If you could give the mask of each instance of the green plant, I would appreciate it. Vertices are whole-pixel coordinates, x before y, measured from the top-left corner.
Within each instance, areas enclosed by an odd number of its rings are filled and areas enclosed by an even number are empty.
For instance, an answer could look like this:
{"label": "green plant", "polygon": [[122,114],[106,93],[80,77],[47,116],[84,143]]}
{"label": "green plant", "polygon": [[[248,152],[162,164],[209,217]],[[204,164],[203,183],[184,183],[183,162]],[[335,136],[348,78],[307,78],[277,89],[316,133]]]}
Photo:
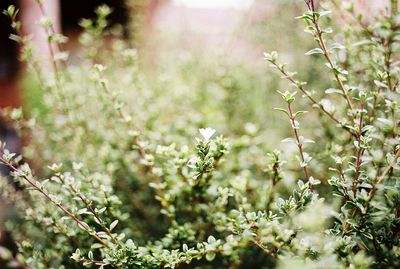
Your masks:
{"label": "green plant", "polygon": [[[233,118],[226,128],[240,137],[230,141],[211,128],[204,128],[206,121],[198,120],[189,102],[182,111],[171,103],[181,92],[162,94],[164,81],[152,92],[142,73],[138,52],[119,39],[112,40],[104,58],[92,53],[78,66],[60,63],[64,58],[53,53],[53,78],[43,76],[38,61],[33,58],[29,40],[20,35],[15,7],[10,7],[5,13],[11,18],[16,34],[13,38],[23,46],[23,59],[36,73],[44,92],[45,112],[25,119],[21,110],[6,110],[2,112],[18,130],[31,140],[24,150],[25,160],[7,150],[6,145],[2,144],[0,162],[9,168],[12,176],[22,191],[17,191],[3,179],[0,184],[3,195],[19,212],[5,223],[18,245],[18,255],[0,247],[0,259],[28,268],[225,268],[396,268],[400,266],[399,126],[397,53],[398,49],[398,16],[397,1],[390,0],[391,9],[368,27],[352,5],[337,11],[351,20],[338,37],[331,37],[332,30],[326,27],[329,12],[316,10],[313,0],[306,0],[308,11],[300,17],[306,24],[306,31],[312,34],[317,46],[305,54],[323,58],[328,69],[321,69],[317,75],[332,83],[332,88],[313,91],[280,61],[277,52],[265,53],[265,58],[294,88],[280,93],[286,108],[277,108],[287,119],[294,135],[283,142],[294,143],[298,152],[297,161],[277,150],[266,153],[258,149],[257,128],[251,125],[235,129]],[[110,10],[102,6],[97,13],[102,23],[85,23],[86,35],[92,36],[98,50],[107,45],[97,40],[110,31],[105,24]],[[50,45],[62,43],[66,39],[55,34],[50,23],[45,23]],[[310,104],[298,110],[300,97]],[[197,128],[200,135],[193,141]],[[342,39],[342,45],[331,40]]]}

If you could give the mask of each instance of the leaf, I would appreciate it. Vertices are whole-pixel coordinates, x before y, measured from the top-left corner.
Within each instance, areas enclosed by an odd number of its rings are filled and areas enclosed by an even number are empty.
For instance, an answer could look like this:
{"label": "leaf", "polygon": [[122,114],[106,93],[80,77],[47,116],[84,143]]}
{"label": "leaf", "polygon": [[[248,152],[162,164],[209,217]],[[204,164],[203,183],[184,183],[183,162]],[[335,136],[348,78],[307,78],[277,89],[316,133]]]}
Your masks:
{"label": "leaf", "polygon": [[211,252],[210,252],[206,254],[206,260],[209,261],[213,261],[215,259],[216,255],[215,253]]}
{"label": "leaf", "polygon": [[305,55],[321,54],[323,54],[325,53],[321,50],[323,49],[318,48],[315,48],[305,53]]}
{"label": "leaf", "polygon": [[271,53],[264,52],[264,59],[272,63],[276,62],[276,61],[278,57],[278,53],[276,51],[272,51]]}
{"label": "leaf", "polygon": [[340,50],[343,49],[347,48],[343,45],[339,43],[333,43],[329,48],[330,51],[332,51],[336,49]]}
{"label": "leaf", "polygon": [[281,141],[281,142],[286,143],[291,142],[296,143],[295,139],[290,137],[286,138],[282,140]]}
{"label": "leaf", "polygon": [[217,242],[216,241],[215,237],[211,235],[211,236],[208,237],[207,242],[210,244]]}
{"label": "leaf", "polygon": [[333,32],[333,29],[331,28],[324,28],[326,29],[323,29],[322,28],[321,33],[325,33],[329,34]]}
{"label": "leaf", "polygon": [[375,85],[381,88],[383,88],[387,89],[389,87],[387,85],[382,82],[378,80],[374,80]]}
{"label": "leaf", "polygon": [[289,117],[290,117],[289,113],[285,110],[281,108],[275,108],[273,109],[281,112],[285,114]]}
{"label": "leaf", "polygon": [[348,218],[350,219],[346,219],[346,222],[356,227],[358,227],[358,224],[356,220],[352,218]]}
{"label": "leaf", "polygon": [[99,243],[95,243],[91,245],[91,249],[98,249],[103,247],[103,245]]}
{"label": "leaf", "polygon": [[330,88],[326,90],[325,93],[327,94],[331,94],[335,93],[342,94],[342,91],[338,89],[334,88]]}
{"label": "leaf", "polygon": [[307,14],[303,14],[302,16],[294,17],[297,19],[301,19],[305,21],[306,22],[310,22],[314,19],[313,18],[312,14],[308,13],[305,13]]}
{"label": "leaf", "polygon": [[97,211],[99,214],[101,214],[106,211],[107,208],[105,207],[102,208]]}
{"label": "leaf", "polygon": [[384,118],[378,118],[377,120],[382,123],[386,125],[393,125],[393,124],[392,120],[391,120]]}
{"label": "leaf", "polygon": [[22,40],[23,39],[19,36],[14,34],[10,34],[9,36],[9,40],[10,39],[18,43],[20,43]]}
{"label": "leaf", "polygon": [[296,113],[295,111],[294,118],[295,118],[299,116],[308,112],[309,111],[297,111]]}
{"label": "leaf", "polygon": [[9,260],[11,259],[13,255],[11,251],[4,247],[0,246],[0,259],[4,260],[7,261],[5,260]]}
{"label": "leaf", "polygon": [[92,260],[93,258],[93,253],[94,252],[90,251],[88,253],[88,258]]}
{"label": "leaf", "polygon": [[360,184],[360,187],[363,188],[371,189],[373,186],[371,184],[364,182]]}
{"label": "leaf", "polygon": [[319,16],[321,17],[326,16],[332,13],[332,11],[327,10],[325,11],[318,12]]}
{"label": "leaf", "polygon": [[111,232],[117,225],[119,221],[118,220],[116,220],[114,221],[110,224],[109,230],[110,228]]}
{"label": "leaf", "polygon": [[77,213],[79,215],[85,214],[87,211],[87,209],[85,208],[80,209]]}
{"label": "leaf", "polygon": [[363,40],[352,44],[353,47],[368,45],[373,45],[376,43],[370,40]]}
{"label": "leaf", "polygon": [[10,5],[7,10],[7,12],[10,17],[14,16],[15,10],[15,6],[14,5]]}

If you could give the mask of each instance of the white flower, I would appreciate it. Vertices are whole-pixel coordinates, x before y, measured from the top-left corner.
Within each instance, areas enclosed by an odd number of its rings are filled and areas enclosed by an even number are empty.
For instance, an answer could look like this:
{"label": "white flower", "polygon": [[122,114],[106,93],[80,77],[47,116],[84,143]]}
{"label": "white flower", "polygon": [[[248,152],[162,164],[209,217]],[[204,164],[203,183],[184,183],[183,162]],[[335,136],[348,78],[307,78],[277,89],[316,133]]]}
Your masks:
{"label": "white flower", "polygon": [[200,160],[196,157],[192,157],[188,162],[187,165],[188,167],[193,169],[196,168],[196,163]]}
{"label": "white flower", "polygon": [[200,134],[202,135],[205,140],[205,141],[209,141],[211,137],[215,134],[216,130],[211,128],[202,128],[200,129],[199,130]]}

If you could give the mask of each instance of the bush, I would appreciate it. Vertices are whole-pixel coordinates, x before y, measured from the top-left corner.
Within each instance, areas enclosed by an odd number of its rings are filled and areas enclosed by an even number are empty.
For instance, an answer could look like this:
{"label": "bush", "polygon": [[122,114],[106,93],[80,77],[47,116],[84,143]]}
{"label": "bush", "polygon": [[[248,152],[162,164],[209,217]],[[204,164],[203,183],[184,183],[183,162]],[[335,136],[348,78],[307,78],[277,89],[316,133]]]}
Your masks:
{"label": "bush", "polygon": [[[104,37],[114,32],[105,25],[110,9],[103,5],[97,9],[98,18],[84,21],[83,47],[89,48],[86,59],[78,65],[64,64],[65,52],[53,55],[54,72],[50,75],[41,71],[39,62],[33,57],[29,39],[20,35],[15,9],[11,6],[5,13],[11,18],[16,35],[12,36],[23,48],[22,57],[36,74],[44,93],[44,108],[25,119],[21,110],[6,110],[2,112],[29,142],[24,151],[24,159],[9,152],[2,143],[0,162],[9,168],[12,176],[22,191],[18,191],[4,180],[0,182],[3,195],[17,210],[18,214],[11,216],[6,224],[18,245],[18,254],[14,255],[4,248],[0,248],[0,257],[15,265],[32,268],[272,268],[400,268],[399,122],[398,53],[399,14],[396,0],[390,0],[390,8],[368,25],[353,5],[335,9],[346,20],[338,35],[332,37],[328,10],[316,10],[313,0],[306,0],[307,12],[298,18],[304,21],[317,46],[305,54],[324,59],[327,67],[312,75],[322,77],[320,85],[331,84],[329,89],[312,90],[280,61],[277,52],[265,53],[265,59],[290,83],[290,90],[280,92],[283,108],[276,108],[286,117],[293,134],[292,138],[285,139],[287,152],[291,143],[297,150],[296,162],[288,153],[275,150],[266,153],[261,144],[257,125],[251,124],[235,129],[234,119],[221,129],[234,132],[235,136],[231,141],[210,128],[205,128],[207,121],[191,107],[199,100],[179,91],[166,91],[163,79],[151,90],[142,70],[137,51],[118,38],[113,39],[109,51],[102,50]],[[52,44],[59,45],[66,40],[53,32],[51,22],[43,23]],[[230,74],[233,80],[246,72],[239,68]],[[308,103],[304,110],[298,110],[297,98]],[[237,83],[234,87],[243,88],[247,84]],[[229,101],[222,109],[231,109]],[[242,97],[232,95],[232,101]],[[305,138],[303,132],[314,139]],[[246,106],[238,102],[240,109]]]}

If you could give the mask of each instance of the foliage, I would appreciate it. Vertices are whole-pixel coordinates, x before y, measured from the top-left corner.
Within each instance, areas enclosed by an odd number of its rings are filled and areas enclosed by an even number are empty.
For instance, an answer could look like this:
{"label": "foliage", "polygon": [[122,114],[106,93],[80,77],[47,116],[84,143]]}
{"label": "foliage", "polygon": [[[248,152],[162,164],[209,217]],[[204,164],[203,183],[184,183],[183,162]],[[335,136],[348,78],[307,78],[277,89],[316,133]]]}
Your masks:
{"label": "foliage", "polygon": [[[29,38],[21,36],[15,8],[11,6],[5,13],[10,17],[16,34],[11,37],[22,45],[22,58],[35,73],[44,93],[44,111],[24,117],[21,110],[6,110],[2,112],[29,142],[22,157],[9,152],[6,145],[2,144],[0,162],[9,168],[19,190],[1,179],[2,195],[18,210],[16,216],[10,216],[7,225],[18,245],[18,255],[0,247],[0,258],[9,260],[10,264],[30,268],[292,268],[398,268],[400,259],[399,132],[398,44],[399,14],[396,0],[391,0],[387,9],[369,25],[353,4],[342,8],[334,1],[329,2],[346,24],[336,37],[332,35],[330,12],[316,8],[314,1],[306,0],[307,12],[298,18],[304,21],[317,46],[305,54],[325,60],[327,68],[317,71],[324,81],[314,86],[317,90],[312,90],[280,61],[277,52],[265,53],[265,58],[289,83],[291,88],[279,92],[283,108],[277,108],[286,118],[293,135],[285,140],[288,149],[292,143],[299,153],[294,161],[289,154],[276,150],[267,152],[261,145],[256,124],[234,127],[246,120],[221,123],[221,130],[235,135],[229,140],[211,128],[204,128],[208,122],[191,108],[198,99],[178,90],[169,92],[163,79],[151,90],[142,70],[138,52],[116,37],[107,45],[102,37],[113,32],[104,25],[110,10],[104,6],[97,9],[98,19],[84,21],[85,34],[82,43],[90,49],[78,66],[66,63],[66,54],[61,48],[65,38],[54,33],[51,22],[43,20],[50,44],[59,48],[52,52],[53,72],[43,71],[33,55]],[[229,100],[242,98],[240,94],[226,101],[224,109],[231,109]],[[231,74],[231,81],[244,72],[240,69]],[[305,107],[297,103],[299,99],[309,104]],[[235,117],[241,116],[235,108]],[[109,45],[110,51],[101,50]],[[206,95],[208,102],[214,98]]]}

